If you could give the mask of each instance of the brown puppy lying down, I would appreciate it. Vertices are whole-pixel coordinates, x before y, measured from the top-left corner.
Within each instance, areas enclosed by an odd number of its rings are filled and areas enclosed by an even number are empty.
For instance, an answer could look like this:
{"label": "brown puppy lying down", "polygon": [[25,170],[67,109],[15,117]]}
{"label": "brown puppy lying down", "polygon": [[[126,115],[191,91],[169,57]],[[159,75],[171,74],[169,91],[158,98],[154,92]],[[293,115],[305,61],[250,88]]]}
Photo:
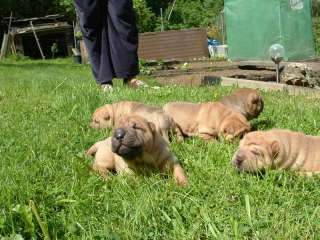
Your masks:
{"label": "brown puppy lying down", "polygon": [[172,172],[178,185],[187,185],[187,179],[181,166],[174,155],[170,151],[168,144],[156,130],[154,124],[137,115],[127,115],[120,118],[116,125],[116,128],[112,137],[96,143],[87,151],[87,155],[95,155],[95,160],[93,164],[93,169],[103,175],[105,175],[110,170],[114,170],[119,173],[134,174],[134,173],[147,174],[153,171],[158,171],[161,173],[168,171]]}
{"label": "brown puppy lying down", "polygon": [[161,108],[146,105],[142,103],[131,101],[122,101],[112,104],[107,104],[99,108],[93,113],[92,118],[91,127],[99,129],[100,128],[108,128],[114,126],[117,122],[121,116],[128,114],[133,114],[138,115],[143,117],[147,120],[155,124],[156,128],[160,135],[164,137],[167,142],[169,142],[169,134],[172,130],[174,133],[177,129],[171,117],[166,114]]}
{"label": "brown puppy lying down", "polygon": [[262,170],[269,168],[274,169],[288,169],[298,171],[309,174],[320,172],[320,137],[309,136],[302,133],[289,131],[290,130],[279,130],[275,129],[268,131],[258,131],[247,134],[240,143],[239,149],[235,154],[232,161],[233,165],[240,170],[251,172]]}
{"label": "brown puppy lying down", "polygon": [[258,91],[254,89],[244,88],[235,91],[231,95],[223,97],[223,98],[219,101],[225,105],[225,106],[230,107],[239,112],[249,120],[258,117],[261,112],[262,112],[264,107],[264,103],[261,95],[259,91]]}
{"label": "brown puppy lying down", "polygon": [[219,102],[199,103],[173,102],[166,104],[163,108],[165,112],[171,116],[180,129],[181,132],[186,136],[198,136],[206,140],[214,139],[221,135],[228,140],[231,140],[237,137],[240,137],[244,134],[250,131],[250,124],[244,116]]}

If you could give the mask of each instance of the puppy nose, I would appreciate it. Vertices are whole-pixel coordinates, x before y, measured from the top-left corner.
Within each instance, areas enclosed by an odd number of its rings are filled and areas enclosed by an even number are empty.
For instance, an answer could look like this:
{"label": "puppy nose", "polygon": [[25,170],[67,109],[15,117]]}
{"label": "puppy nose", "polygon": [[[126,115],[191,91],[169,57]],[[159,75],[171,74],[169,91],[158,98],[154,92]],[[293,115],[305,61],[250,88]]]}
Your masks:
{"label": "puppy nose", "polygon": [[114,133],[115,138],[119,140],[123,139],[126,133],[124,129],[122,128],[118,128],[117,130],[116,128],[115,135]]}
{"label": "puppy nose", "polygon": [[235,161],[235,165],[239,167],[244,160],[244,155],[241,153],[240,153],[236,156]]}

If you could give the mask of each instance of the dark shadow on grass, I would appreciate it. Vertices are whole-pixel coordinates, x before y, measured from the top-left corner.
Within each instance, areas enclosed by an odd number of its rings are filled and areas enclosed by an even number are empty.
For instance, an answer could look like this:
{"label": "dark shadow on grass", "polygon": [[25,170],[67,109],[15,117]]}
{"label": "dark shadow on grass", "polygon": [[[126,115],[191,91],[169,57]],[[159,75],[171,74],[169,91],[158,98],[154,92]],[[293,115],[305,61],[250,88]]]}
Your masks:
{"label": "dark shadow on grass", "polygon": [[269,129],[274,127],[275,126],[275,122],[269,119],[265,119],[261,120],[257,120],[252,122],[252,131],[263,130]]}
{"label": "dark shadow on grass", "polygon": [[37,61],[33,62],[14,62],[16,63],[11,62],[5,63],[7,62],[1,63],[0,62],[0,67],[17,68],[17,67],[22,68],[28,69],[35,68],[44,67],[61,66],[65,67],[66,65],[69,67],[81,67],[88,66],[88,65],[75,64],[71,61],[69,62],[46,62]]}

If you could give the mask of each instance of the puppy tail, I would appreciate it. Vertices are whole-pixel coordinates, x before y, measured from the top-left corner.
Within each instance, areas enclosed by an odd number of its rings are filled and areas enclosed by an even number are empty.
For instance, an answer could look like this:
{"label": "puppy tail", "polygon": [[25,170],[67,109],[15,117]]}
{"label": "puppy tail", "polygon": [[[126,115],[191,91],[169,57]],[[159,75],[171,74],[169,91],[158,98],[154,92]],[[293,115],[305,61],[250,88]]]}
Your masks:
{"label": "puppy tail", "polygon": [[86,152],[86,154],[85,152],[86,156],[94,156],[98,149],[98,143],[96,143],[90,147]]}

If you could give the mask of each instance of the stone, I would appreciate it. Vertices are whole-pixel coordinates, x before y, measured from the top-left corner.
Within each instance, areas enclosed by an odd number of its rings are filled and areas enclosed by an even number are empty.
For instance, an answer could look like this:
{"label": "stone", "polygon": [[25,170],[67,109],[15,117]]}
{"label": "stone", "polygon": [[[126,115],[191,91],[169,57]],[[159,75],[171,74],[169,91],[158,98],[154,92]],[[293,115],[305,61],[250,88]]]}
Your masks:
{"label": "stone", "polygon": [[320,86],[320,78],[319,73],[315,72],[311,67],[304,63],[288,63],[283,69],[280,75],[280,79],[281,83],[284,83],[290,85],[301,86],[315,88],[319,88]]}

